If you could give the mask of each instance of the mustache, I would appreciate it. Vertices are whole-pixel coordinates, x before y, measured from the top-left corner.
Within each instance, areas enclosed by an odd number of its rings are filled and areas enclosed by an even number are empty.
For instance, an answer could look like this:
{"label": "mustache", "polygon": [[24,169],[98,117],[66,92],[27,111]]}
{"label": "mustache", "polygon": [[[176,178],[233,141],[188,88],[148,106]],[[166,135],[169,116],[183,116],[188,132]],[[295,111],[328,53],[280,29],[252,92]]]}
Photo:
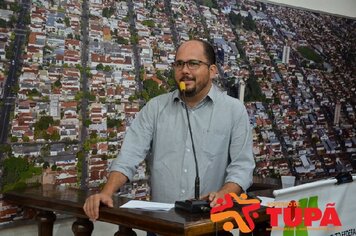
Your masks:
{"label": "mustache", "polygon": [[184,81],[182,82],[187,81],[195,81],[196,79],[197,78],[187,76],[183,76],[182,79],[181,77],[179,81]]}

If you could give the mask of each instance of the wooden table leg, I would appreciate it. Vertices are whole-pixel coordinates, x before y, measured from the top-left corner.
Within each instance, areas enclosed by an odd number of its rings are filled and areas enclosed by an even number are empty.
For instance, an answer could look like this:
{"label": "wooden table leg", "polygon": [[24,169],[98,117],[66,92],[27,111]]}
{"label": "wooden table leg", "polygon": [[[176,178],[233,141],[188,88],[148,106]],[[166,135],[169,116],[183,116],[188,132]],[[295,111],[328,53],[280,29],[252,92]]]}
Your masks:
{"label": "wooden table leg", "polygon": [[56,215],[51,211],[41,211],[37,214],[36,219],[38,223],[38,236],[52,236],[53,234],[53,226],[54,222],[56,219]]}
{"label": "wooden table leg", "polygon": [[72,224],[72,230],[75,236],[90,236],[92,233],[94,226],[93,227],[93,222],[86,218],[80,218],[78,217],[76,221]]}
{"label": "wooden table leg", "polygon": [[136,232],[131,229],[133,228],[130,228],[123,226],[120,225],[119,227],[119,231],[114,234],[114,236],[137,236]]}

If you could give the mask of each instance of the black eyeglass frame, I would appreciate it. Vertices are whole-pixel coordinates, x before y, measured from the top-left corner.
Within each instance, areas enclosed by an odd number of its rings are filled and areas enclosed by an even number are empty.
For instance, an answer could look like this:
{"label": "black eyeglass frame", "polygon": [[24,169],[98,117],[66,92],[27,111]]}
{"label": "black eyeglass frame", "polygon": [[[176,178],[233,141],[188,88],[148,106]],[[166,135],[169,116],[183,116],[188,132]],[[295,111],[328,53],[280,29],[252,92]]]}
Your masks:
{"label": "black eyeglass frame", "polygon": [[[193,59],[192,60],[182,61],[184,60],[179,60],[172,63],[172,67],[177,70],[182,70],[186,64],[189,70],[195,70],[199,68],[203,64],[208,66],[209,68],[212,64],[199,60]],[[176,64],[179,63],[181,64]]]}

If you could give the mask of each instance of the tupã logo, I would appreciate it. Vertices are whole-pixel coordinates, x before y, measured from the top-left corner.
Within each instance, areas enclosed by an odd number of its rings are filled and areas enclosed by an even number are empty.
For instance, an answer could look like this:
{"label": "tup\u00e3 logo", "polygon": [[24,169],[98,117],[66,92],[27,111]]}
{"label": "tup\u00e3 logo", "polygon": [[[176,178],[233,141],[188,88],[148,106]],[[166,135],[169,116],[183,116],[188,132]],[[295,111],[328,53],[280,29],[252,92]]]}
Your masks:
{"label": "tup\u00e3 logo", "polygon": [[[253,211],[260,209],[260,204],[259,200],[255,199],[251,199],[247,200],[247,195],[243,193],[238,197],[235,193],[229,193],[224,196],[226,202],[223,205],[212,208],[210,213],[210,218],[213,222],[217,222],[232,217],[236,222],[240,231],[244,233],[248,233],[254,230],[255,225],[249,213]],[[234,205],[233,204],[232,198],[236,200],[239,205],[247,205],[242,207],[242,213],[246,221],[245,222],[239,212],[233,210],[223,211],[230,208]],[[231,231],[235,225],[231,222],[225,222],[223,225],[223,229],[226,231]],[[253,212],[252,215],[253,218],[258,218],[258,212]],[[224,201],[221,197],[217,201],[218,204],[222,204]]]}
{"label": "tup\u00e3 logo", "polygon": [[[308,236],[308,230],[327,230],[329,226],[336,227],[341,226],[341,222],[335,208],[335,203],[328,203],[323,213],[318,207],[318,196],[310,196],[312,197],[301,198],[298,202],[293,200],[288,203],[288,207],[282,207],[284,208],[277,207],[271,208],[267,208],[266,214],[270,215],[270,223],[273,229],[277,230],[280,229],[279,225],[278,216],[282,214],[284,215],[282,217],[284,225],[283,230],[283,236]],[[313,222],[316,222],[319,221],[319,227],[313,227]]]}

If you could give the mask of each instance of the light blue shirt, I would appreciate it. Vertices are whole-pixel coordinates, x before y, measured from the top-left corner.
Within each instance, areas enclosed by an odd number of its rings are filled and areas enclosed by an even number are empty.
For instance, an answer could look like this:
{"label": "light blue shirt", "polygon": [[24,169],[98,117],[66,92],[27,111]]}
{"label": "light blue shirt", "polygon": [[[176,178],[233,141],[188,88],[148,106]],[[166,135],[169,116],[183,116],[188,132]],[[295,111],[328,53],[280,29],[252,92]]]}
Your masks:
{"label": "light blue shirt", "polygon": [[[172,203],[178,200],[194,199],[195,165],[185,109],[182,101],[177,90],[151,99],[139,113],[126,134],[120,153],[111,166],[111,171],[119,171],[125,175],[131,180],[139,163],[143,161],[150,150],[152,154],[148,159],[151,177],[152,201]],[[252,140],[251,129],[246,109],[240,101],[225,94],[213,85],[205,99],[193,108],[189,109],[189,113],[199,170],[201,195],[218,190],[227,182],[232,182],[238,184],[245,190],[251,185],[253,172],[255,164],[252,152]]]}

